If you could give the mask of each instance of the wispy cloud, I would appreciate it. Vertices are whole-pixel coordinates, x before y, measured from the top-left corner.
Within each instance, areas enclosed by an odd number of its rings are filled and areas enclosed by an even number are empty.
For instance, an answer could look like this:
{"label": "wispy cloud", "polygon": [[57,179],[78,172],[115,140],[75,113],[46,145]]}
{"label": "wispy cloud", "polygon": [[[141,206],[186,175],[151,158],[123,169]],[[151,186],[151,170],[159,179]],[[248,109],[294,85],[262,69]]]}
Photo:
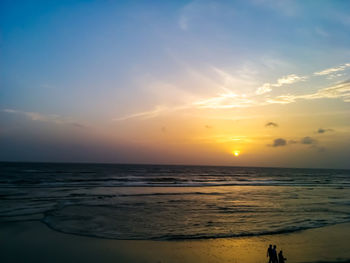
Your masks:
{"label": "wispy cloud", "polygon": [[295,74],[289,74],[291,75],[284,76],[278,79],[276,83],[265,83],[260,87],[256,90],[256,94],[260,95],[266,93],[271,92],[273,87],[280,87],[284,85],[287,85],[302,81],[304,81],[309,77],[305,76],[299,76]]}
{"label": "wispy cloud", "polygon": [[185,31],[188,29],[188,24],[189,20],[188,22],[189,18],[184,14],[182,14],[179,19],[178,23],[180,28]]}
{"label": "wispy cloud", "polygon": [[163,106],[156,106],[155,109],[148,111],[139,112],[124,116],[117,118],[112,119],[112,121],[121,121],[138,118],[145,119],[153,118],[159,116],[163,114],[177,111],[187,109],[190,107],[188,105],[184,105],[182,106],[171,107]]}
{"label": "wispy cloud", "polygon": [[223,109],[242,108],[258,106],[262,106],[270,104],[288,104],[293,103],[299,100],[309,100],[322,99],[326,98],[331,99],[341,98],[345,102],[350,102],[350,80],[325,88],[321,89],[313,93],[297,95],[291,94],[278,95],[274,97],[270,97],[265,99],[262,99],[253,94],[238,94],[228,91],[209,98],[196,101],[191,104],[181,106],[173,107],[158,106],[154,110],[137,113],[113,119],[117,121],[135,118],[150,118],[158,116],[163,113],[192,108],[205,109]]}
{"label": "wispy cloud", "polygon": [[306,80],[308,78],[305,76],[299,76],[295,74],[292,74],[285,76],[277,80],[277,83],[272,86],[279,87],[283,85],[295,83],[297,82]]}
{"label": "wispy cloud", "polygon": [[[278,95],[274,97],[263,99],[251,94],[237,94],[232,92],[220,93],[217,95],[209,98],[196,101],[191,105],[196,108],[200,108],[221,109],[244,108],[248,107],[261,106],[271,104],[288,104],[293,103],[299,100],[303,100],[328,99],[334,99],[339,98],[346,102],[350,102],[350,80],[342,82],[329,87],[320,89],[313,93],[297,95],[291,94]],[[145,112],[132,115],[126,118],[135,117],[144,117],[148,116],[153,117],[160,111],[156,109],[155,111]],[[192,106],[187,105],[186,108],[189,108]],[[186,107],[176,107],[179,108],[184,108]]]}
{"label": "wispy cloud", "polygon": [[251,0],[252,3],[257,5],[266,7],[271,9],[280,14],[282,14],[286,16],[291,16],[289,17],[295,16],[300,13],[300,8],[297,2],[297,1],[286,0],[284,1],[264,0]]}
{"label": "wispy cloud", "polygon": [[322,28],[320,27],[316,27],[315,29],[315,33],[320,36],[325,37],[329,37],[330,35],[329,33]]}
{"label": "wispy cloud", "polygon": [[84,124],[82,124],[75,121],[68,117],[64,117],[59,115],[53,114],[44,114],[36,112],[30,112],[12,109],[4,109],[1,111],[7,113],[11,114],[15,114],[24,116],[29,119],[33,121],[44,122],[49,122],[59,124],[67,124],[82,128],[87,126]]}
{"label": "wispy cloud", "polygon": [[254,140],[258,140],[262,138],[258,137],[260,138],[253,138],[245,136],[233,136],[230,134],[217,134],[213,136],[205,136],[197,137],[196,136],[195,141],[200,141],[203,143],[214,143],[212,142],[219,143],[228,143],[232,142],[241,143],[250,143]]}
{"label": "wispy cloud", "polygon": [[113,121],[122,121],[135,118],[143,118],[145,119],[155,117],[162,113],[163,112],[167,111],[167,107],[159,106],[158,106],[153,110],[140,112],[132,114],[117,118],[114,118]]}
{"label": "wispy cloud", "polygon": [[288,104],[296,101],[296,96],[289,94],[285,95],[283,95],[277,96],[273,98],[269,98],[266,100],[266,104]]}
{"label": "wispy cloud", "polygon": [[221,19],[226,16],[232,17],[234,10],[230,6],[220,2],[221,1],[202,1],[194,0],[186,4],[179,13],[178,24],[181,29],[185,31],[189,30],[194,27],[201,24],[204,18],[206,20],[211,18],[214,19]]}
{"label": "wispy cloud", "polygon": [[326,88],[321,89],[313,93],[306,94],[300,95],[291,95],[293,94],[281,95],[267,100],[268,103],[274,103],[285,104],[294,102],[297,100],[305,100],[322,99],[327,98],[332,99],[339,98],[343,99],[344,102],[350,102],[350,80],[345,81]]}
{"label": "wispy cloud", "polygon": [[204,108],[221,109],[234,108],[247,107],[251,106],[255,104],[254,100],[250,99],[245,95],[241,95],[230,92],[226,93],[222,93],[217,95],[217,96],[207,99],[204,100],[200,100],[194,103],[195,106],[199,108]]}
{"label": "wispy cloud", "polygon": [[313,73],[315,74],[313,75],[320,76],[331,74],[336,72],[343,71],[347,68],[350,67],[350,63],[346,63],[346,64],[341,65],[337,67],[330,68],[317,72]]}
{"label": "wispy cloud", "polygon": [[346,102],[350,102],[350,79],[346,81],[342,82],[326,88],[321,89],[314,93],[305,95],[295,96],[295,98],[300,99],[311,99],[332,98],[341,98]]}
{"label": "wispy cloud", "polygon": [[[311,77],[307,76],[299,76],[295,74],[291,74],[280,78],[275,82],[277,83],[265,83],[255,91],[257,95],[261,95],[272,91],[274,87],[280,87],[284,85],[288,85],[299,82],[304,81],[305,81]],[[317,76],[327,76],[327,79],[332,79],[343,76],[344,75],[337,72],[342,71],[343,71],[349,67],[350,67],[350,63],[347,63],[340,66],[326,69],[319,72],[316,72],[312,75]],[[276,103],[281,103],[282,100],[283,102],[283,97],[279,99],[278,98]]]}
{"label": "wispy cloud", "polygon": [[217,85],[218,88],[228,94],[234,94],[233,89],[251,88],[255,87],[257,83],[253,80],[256,73],[253,69],[244,68],[233,73],[233,74],[222,69],[216,67],[212,67],[212,71],[216,74],[214,79],[213,80]]}
{"label": "wispy cloud", "polygon": [[266,83],[264,84],[256,90],[256,94],[259,95],[261,95],[272,91],[272,88],[270,83]]}
{"label": "wispy cloud", "polygon": [[[190,94],[185,92],[181,92],[180,86],[175,89],[174,88],[170,99],[168,94],[162,97],[163,103],[150,110],[134,113],[124,116],[114,118],[113,121],[121,121],[140,118],[143,119],[153,118],[165,114],[186,109],[221,109],[244,108],[262,106],[273,104],[288,104],[293,103],[299,100],[332,99],[340,98],[345,102],[350,102],[350,80],[336,83],[328,87],[319,89],[313,92],[304,94],[295,94],[291,93],[283,94],[270,95],[266,97],[261,95],[271,91],[273,88],[308,80],[311,76],[299,76],[295,74],[291,74],[280,78],[274,83],[266,83],[254,92],[254,87],[257,84],[251,79],[252,75],[246,78],[242,78],[215,67],[211,67],[212,73],[216,73],[213,78],[209,73],[205,78],[200,78],[204,83],[209,82],[211,87],[220,91],[216,95],[202,98],[195,94]],[[166,105],[163,100],[172,100],[172,105]],[[167,92],[172,85],[165,85]],[[246,94],[241,92],[245,90],[252,90]],[[184,102],[183,97],[186,97],[188,100]]]}

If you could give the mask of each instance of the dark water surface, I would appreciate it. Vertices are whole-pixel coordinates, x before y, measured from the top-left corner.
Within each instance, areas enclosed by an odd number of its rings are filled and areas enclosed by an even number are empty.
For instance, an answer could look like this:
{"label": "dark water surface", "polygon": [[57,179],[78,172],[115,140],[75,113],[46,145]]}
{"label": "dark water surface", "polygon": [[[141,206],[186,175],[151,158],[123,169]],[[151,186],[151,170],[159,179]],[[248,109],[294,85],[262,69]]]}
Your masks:
{"label": "dark water surface", "polygon": [[350,222],[350,170],[260,168],[146,165],[80,164],[4,163],[0,163],[0,221],[17,221],[40,220],[56,230],[68,233],[118,239],[151,239],[164,240],[245,236],[249,236],[289,232],[339,223]]}

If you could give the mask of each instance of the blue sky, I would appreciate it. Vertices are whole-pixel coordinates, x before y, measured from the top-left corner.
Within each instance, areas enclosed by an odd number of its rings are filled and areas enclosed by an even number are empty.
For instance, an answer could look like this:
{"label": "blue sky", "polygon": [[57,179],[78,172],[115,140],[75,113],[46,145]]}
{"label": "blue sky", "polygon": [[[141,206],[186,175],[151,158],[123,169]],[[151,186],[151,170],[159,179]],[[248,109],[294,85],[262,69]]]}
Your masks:
{"label": "blue sky", "polygon": [[[254,0],[250,1],[2,1],[0,5],[1,41],[0,136],[3,146],[0,154],[1,160],[142,162],[248,165],[305,166],[316,167],[324,163],[328,167],[347,167],[346,155],[350,153],[343,144],[350,142],[349,109],[350,29],[350,3],[346,1],[287,1]],[[313,137],[318,146],[310,144],[309,163],[302,158],[293,158],[306,150],[301,147],[303,137]],[[265,121],[282,122],[288,120],[273,131],[265,129]],[[270,147],[277,138],[298,142],[278,147]],[[234,158],[226,153],[237,148],[242,152],[240,158]],[[244,138],[248,138],[240,144],[227,143],[227,138]],[[324,138],[315,138],[315,131],[325,128]],[[244,119],[243,124],[232,124],[229,119]],[[15,142],[17,150],[10,149]],[[97,158],[97,148],[101,152]]]}

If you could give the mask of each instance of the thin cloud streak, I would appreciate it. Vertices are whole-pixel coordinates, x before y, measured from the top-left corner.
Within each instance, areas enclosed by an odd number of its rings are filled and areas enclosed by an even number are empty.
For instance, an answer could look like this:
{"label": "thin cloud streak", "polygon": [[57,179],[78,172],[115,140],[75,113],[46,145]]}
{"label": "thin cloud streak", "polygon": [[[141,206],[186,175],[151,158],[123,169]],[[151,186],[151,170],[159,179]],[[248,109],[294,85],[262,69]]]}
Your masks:
{"label": "thin cloud streak", "polygon": [[[271,104],[288,104],[296,102],[298,100],[330,99],[342,98],[344,102],[350,102],[350,80],[349,80],[330,87],[321,89],[313,93],[301,95],[291,95],[293,94],[280,95],[273,98],[269,98],[261,100],[256,96],[250,98],[251,95],[241,95],[230,92],[228,93],[222,93],[214,97],[202,100],[195,101],[193,104],[173,107],[161,106],[157,106],[154,110],[148,111],[140,112],[117,118],[114,118],[113,121],[121,121],[138,118],[147,119],[156,117],[163,114],[180,110],[195,108],[200,109],[222,109],[243,108],[259,106],[265,106]],[[33,115],[34,118],[37,115]],[[40,119],[40,116],[36,117]]]}
{"label": "thin cloud streak", "polygon": [[319,72],[315,72],[314,75],[319,76],[327,75],[330,74],[335,73],[340,71],[344,71],[346,68],[350,67],[350,63],[345,63],[347,64],[344,64],[340,66],[326,69]]}
{"label": "thin cloud streak", "polygon": [[36,112],[31,112],[23,111],[12,109],[4,109],[1,111],[7,113],[11,114],[15,114],[24,116],[29,119],[33,121],[42,122],[49,122],[57,124],[67,124],[82,128],[87,127],[86,125],[73,121],[71,118],[58,115],[54,114],[44,114]]}
{"label": "thin cloud streak", "polygon": [[[285,95],[285,97],[281,99],[283,100],[281,101],[292,103],[290,102],[294,102],[299,99],[309,100],[318,99],[322,99],[326,98],[331,99],[341,98],[345,102],[350,102],[350,80],[344,82],[336,84],[333,86],[326,88],[321,89],[314,93],[302,95]],[[279,99],[278,96],[277,99]]]}
{"label": "thin cloud streak", "polygon": [[[140,112],[112,119],[114,121],[122,121],[132,119],[147,119],[156,117],[166,113],[170,113],[175,111],[187,109],[221,109],[244,108],[270,105],[271,104],[288,104],[293,103],[299,100],[330,99],[335,99],[339,98],[346,102],[350,102],[350,80],[335,84],[329,87],[320,89],[313,93],[297,95],[288,93],[274,96],[275,97],[270,96],[266,98],[261,95],[271,91],[273,87],[277,87],[307,80],[309,76],[299,76],[295,74],[292,74],[279,78],[275,84],[266,83],[254,93],[246,94],[239,94],[232,91],[229,87],[236,81],[235,77],[222,70],[217,68],[213,68],[214,72],[221,76],[224,85],[218,85],[219,88],[224,91],[215,96],[204,99],[199,99],[185,105],[180,105],[171,107],[165,105],[157,106],[152,110]],[[350,64],[344,64],[344,66],[350,66]],[[327,69],[323,72],[330,71],[330,69]]]}
{"label": "thin cloud streak", "polygon": [[145,119],[155,117],[159,115],[161,113],[167,110],[167,108],[165,107],[161,107],[159,106],[154,109],[155,110],[140,112],[128,115],[118,118],[114,118],[113,121],[122,121],[137,118],[143,118]]}
{"label": "thin cloud streak", "polygon": [[131,119],[147,119],[157,117],[161,115],[166,113],[173,112],[190,108],[190,107],[185,105],[183,106],[172,107],[162,106],[156,106],[154,110],[147,111],[141,112],[136,113],[132,114],[117,118],[112,119],[112,121],[123,121]]}
{"label": "thin cloud streak", "polygon": [[280,87],[284,85],[287,85],[302,81],[304,81],[309,77],[305,76],[299,76],[295,74],[292,74],[288,75],[278,79],[276,83],[270,84],[272,83],[266,83],[264,84],[256,90],[256,93],[257,95],[261,95],[266,93],[271,92],[273,87]]}
{"label": "thin cloud streak", "polygon": [[199,108],[208,108],[217,109],[234,108],[245,107],[262,106],[270,104],[287,104],[296,102],[297,100],[301,100],[328,99],[332,99],[341,98],[345,102],[350,102],[350,80],[325,88],[321,89],[313,93],[300,95],[287,94],[261,100],[258,98],[249,98],[247,95],[243,97],[237,94],[220,94],[216,97],[211,98],[195,103],[195,105],[199,105]]}
{"label": "thin cloud streak", "polygon": [[[299,99],[308,99],[331,98],[342,98],[346,102],[350,101],[348,86],[348,82],[344,82],[328,88],[324,88],[319,90],[315,93],[300,95],[286,94],[278,95],[274,97],[260,100],[258,96],[271,92],[276,87],[280,87],[284,85],[288,85],[303,81],[305,81],[311,77],[307,76],[299,76],[295,74],[291,74],[277,79],[276,83],[266,83],[264,84],[256,90],[255,94],[242,94],[244,95],[237,94],[227,89],[225,93],[221,93],[216,96],[207,99],[203,99],[193,103],[200,108],[222,109],[239,108],[258,106],[273,104],[288,104],[294,102]],[[333,73],[337,70],[343,70],[350,65],[350,62],[339,67],[325,70],[318,74],[321,75],[326,75],[325,72]],[[217,72],[223,74],[222,71],[215,70]],[[226,79],[230,76],[225,75]]]}
{"label": "thin cloud streak", "polygon": [[222,93],[217,96],[205,100],[201,100],[194,103],[194,105],[200,108],[222,109],[235,108],[250,107],[256,103],[254,100],[250,99],[245,95],[240,95],[233,93]]}

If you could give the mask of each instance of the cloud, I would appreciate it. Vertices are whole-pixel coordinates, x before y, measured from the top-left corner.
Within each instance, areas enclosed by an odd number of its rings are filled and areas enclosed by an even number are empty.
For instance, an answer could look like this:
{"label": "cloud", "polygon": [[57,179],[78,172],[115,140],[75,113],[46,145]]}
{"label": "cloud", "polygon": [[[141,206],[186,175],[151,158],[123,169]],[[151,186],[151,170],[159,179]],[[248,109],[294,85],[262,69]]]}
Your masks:
{"label": "cloud", "polygon": [[228,91],[209,98],[195,101],[191,104],[175,107],[157,106],[154,110],[137,113],[114,119],[115,121],[119,121],[134,118],[150,118],[155,117],[165,112],[171,112],[179,110],[192,108],[207,109],[205,108],[214,109],[221,109],[244,108],[258,106],[262,106],[270,104],[288,104],[293,103],[299,100],[330,99],[340,98],[345,102],[350,102],[350,80],[348,80],[329,87],[320,89],[313,93],[297,95],[289,94],[280,95],[264,99],[259,98],[251,94],[238,94],[231,91]]}
{"label": "cloud", "polygon": [[272,91],[271,84],[267,83],[264,84],[256,90],[256,94],[258,95],[261,95]]}
{"label": "cloud", "polygon": [[31,112],[23,111],[12,109],[3,109],[2,112],[3,112],[11,114],[15,114],[24,116],[29,119],[33,121],[42,122],[49,122],[59,124],[67,124],[72,125],[76,127],[83,128],[87,126],[85,125],[77,122],[68,117],[64,117],[59,115],[53,114],[44,114],[36,112]]}
{"label": "cloud", "polygon": [[292,17],[297,15],[300,14],[300,7],[297,3],[297,1],[286,0],[282,1],[268,0],[252,0],[251,2],[254,4],[269,8],[273,10],[279,14],[280,15],[282,14],[286,16]]}
{"label": "cloud", "polygon": [[305,100],[322,99],[326,98],[331,99],[339,98],[343,99],[344,102],[350,102],[350,80],[345,81],[326,88],[321,89],[313,93],[300,95],[291,95],[293,94],[281,95],[267,100],[268,103],[276,103],[285,104],[294,102],[297,100]]}
{"label": "cloud", "polygon": [[317,141],[311,137],[307,136],[305,137],[303,137],[300,142],[302,144],[311,145],[317,143]]}
{"label": "cloud", "polygon": [[178,23],[180,28],[185,31],[188,29],[188,19],[189,21],[188,17],[184,16],[186,15],[181,15],[183,16],[180,16]]}
{"label": "cloud", "polygon": [[291,75],[284,76],[278,79],[276,83],[270,84],[272,83],[266,83],[264,84],[256,90],[256,94],[260,95],[266,93],[271,92],[273,87],[280,87],[284,85],[287,85],[302,81],[304,81],[309,77],[305,76],[299,76],[295,74],[289,74]]}
{"label": "cloud", "polygon": [[266,100],[266,104],[288,104],[296,101],[297,97],[293,95],[287,94],[288,95],[283,95],[277,96],[274,98],[270,98]]}
{"label": "cloud", "polygon": [[344,74],[342,73],[334,73],[336,74],[331,74],[326,77],[328,80],[332,80],[336,78],[338,78],[342,76],[344,76]]}
{"label": "cloud", "polygon": [[287,145],[287,141],[286,140],[282,138],[277,138],[279,139],[275,139],[272,145],[268,145],[274,147],[285,146]]}
{"label": "cloud", "polygon": [[327,75],[333,73],[341,71],[343,71],[347,68],[350,67],[350,63],[346,63],[346,64],[341,65],[337,67],[330,68],[317,72],[314,73],[314,75],[319,76]]}
{"label": "cloud", "polygon": [[247,98],[247,96],[246,95],[242,95],[236,94],[232,92],[228,92],[226,93],[222,93],[217,95],[217,96],[207,99],[198,101],[193,104],[199,108],[225,109],[232,108],[236,108],[249,107],[255,104],[255,101],[251,99]]}
{"label": "cloud", "polygon": [[290,75],[283,77],[277,80],[277,83],[272,86],[277,87],[279,87],[283,85],[296,83],[297,82],[306,80],[308,78],[305,76],[298,76],[295,74],[290,74]]}
{"label": "cloud", "polygon": [[[300,100],[329,99],[335,99],[339,98],[346,102],[350,102],[350,80],[345,81],[340,83],[336,83],[329,87],[318,89],[312,93],[300,94],[277,94],[273,96],[264,97],[260,95],[270,92],[273,87],[277,87],[307,80],[309,76],[299,76],[295,74],[291,74],[280,78],[274,84],[266,83],[261,87],[256,90],[256,82],[243,78],[239,78],[213,66],[212,69],[220,78],[219,80],[215,79],[207,78],[214,87],[220,89],[221,92],[206,98],[199,98],[193,95],[182,94],[170,97],[189,97],[185,104],[179,102],[173,106],[165,105],[164,102],[160,105],[151,110],[133,113],[125,116],[114,118],[113,121],[122,121],[136,118],[147,119],[174,112],[175,111],[187,109],[222,109],[245,108],[269,105],[270,104],[288,104],[296,102]],[[234,88],[245,90],[251,90],[251,92],[245,93],[240,93],[231,89]]]}
{"label": "cloud", "polygon": [[328,129],[320,128],[314,133],[322,134],[327,132],[331,132],[334,130],[332,129]]}
{"label": "cloud", "polygon": [[[316,149],[319,150],[322,148],[317,145],[318,144],[317,140],[309,136],[305,136],[299,140],[296,140],[292,139],[287,141],[286,139],[282,138],[275,139],[273,142],[273,144],[270,144],[267,146],[276,147],[290,145],[295,144],[310,145],[311,147]],[[321,149],[324,150],[324,148]]]}
{"label": "cloud", "polygon": [[269,122],[265,124],[265,127],[278,127],[278,124],[274,122]]}
{"label": "cloud", "polygon": [[231,18],[234,14],[234,10],[229,6],[224,4],[219,1],[201,1],[196,0],[192,1],[183,6],[183,7],[180,11],[178,19],[178,24],[181,29],[185,31],[195,28],[203,24],[203,21],[207,21],[211,19],[222,19],[223,17],[227,17]]}
{"label": "cloud", "polygon": [[319,152],[323,152],[327,149],[323,147],[318,145],[318,141],[313,138],[309,136],[307,136],[305,137],[300,140],[300,144],[307,145],[309,145],[311,149],[313,149]]}
{"label": "cloud", "polygon": [[345,102],[350,102],[350,80],[348,80],[329,87],[320,89],[313,93],[297,95],[291,94],[285,94],[267,98],[265,99],[260,99],[250,94],[238,94],[231,92],[221,93],[213,97],[206,99],[197,101],[192,104],[198,108],[225,109],[250,107],[257,106],[262,106],[270,104],[288,104],[293,103],[299,100],[329,99],[333,99],[340,98]]}
{"label": "cloud", "polygon": [[346,102],[350,102],[350,79],[346,81],[342,82],[330,87],[321,89],[316,92],[316,93],[297,96],[294,98],[301,99],[311,99],[332,98],[341,98]]}
{"label": "cloud", "polygon": [[112,121],[122,121],[135,118],[143,118],[145,119],[155,117],[159,115],[161,113],[167,110],[167,108],[166,107],[158,106],[153,110],[141,112],[136,113],[127,115],[122,117],[112,119],[114,120]]}
{"label": "cloud", "polygon": [[130,114],[125,116],[112,119],[112,121],[122,121],[136,118],[147,119],[156,117],[166,113],[173,112],[180,110],[188,109],[191,106],[186,105],[182,105],[184,106],[171,107],[165,106],[156,106],[154,110],[140,112],[132,114]]}
{"label": "cloud", "polygon": [[322,28],[318,27],[315,28],[315,33],[319,35],[320,36],[325,37],[329,37],[330,35],[329,33]]}

